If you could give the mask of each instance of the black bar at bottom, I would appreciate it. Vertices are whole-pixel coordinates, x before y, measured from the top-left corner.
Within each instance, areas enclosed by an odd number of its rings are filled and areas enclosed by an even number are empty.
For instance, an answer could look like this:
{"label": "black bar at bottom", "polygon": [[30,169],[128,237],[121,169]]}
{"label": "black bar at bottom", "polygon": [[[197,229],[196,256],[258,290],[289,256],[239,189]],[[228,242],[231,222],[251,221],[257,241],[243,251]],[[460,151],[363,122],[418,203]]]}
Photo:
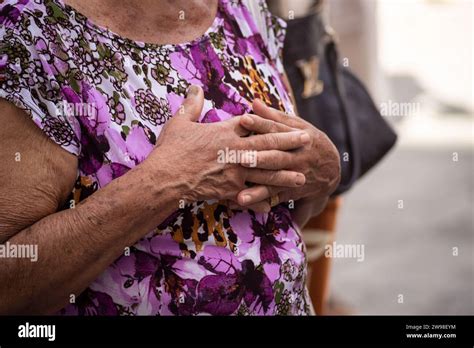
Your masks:
{"label": "black bar at bottom", "polygon": [[[278,344],[293,347],[304,345],[333,344],[355,345],[360,344],[425,345],[429,346],[440,345],[474,347],[474,316],[365,316],[323,317],[41,317],[0,317],[0,348],[7,348],[12,345],[27,345],[37,343],[42,345],[75,344],[106,344],[135,346],[155,344],[184,345],[235,344],[243,346],[252,345]],[[54,325],[54,342],[52,338],[52,326],[43,325]],[[44,337],[31,337],[40,335]]]}

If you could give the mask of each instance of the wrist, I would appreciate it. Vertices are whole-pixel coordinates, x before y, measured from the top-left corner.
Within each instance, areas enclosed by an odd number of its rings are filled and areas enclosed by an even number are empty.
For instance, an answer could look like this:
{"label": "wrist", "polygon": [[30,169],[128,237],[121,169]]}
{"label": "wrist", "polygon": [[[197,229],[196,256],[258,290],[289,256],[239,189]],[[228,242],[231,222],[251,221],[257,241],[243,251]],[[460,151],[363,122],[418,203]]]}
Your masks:
{"label": "wrist", "polygon": [[144,175],[146,176],[146,181],[152,183],[151,188],[150,186],[152,197],[161,197],[165,195],[170,202],[176,203],[176,210],[182,201],[187,203],[193,201],[194,191],[192,188],[192,182],[186,178],[188,175],[186,173],[176,160],[172,160],[165,154],[161,152],[153,154],[153,158],[147,159],[139,165],[143,168]]}

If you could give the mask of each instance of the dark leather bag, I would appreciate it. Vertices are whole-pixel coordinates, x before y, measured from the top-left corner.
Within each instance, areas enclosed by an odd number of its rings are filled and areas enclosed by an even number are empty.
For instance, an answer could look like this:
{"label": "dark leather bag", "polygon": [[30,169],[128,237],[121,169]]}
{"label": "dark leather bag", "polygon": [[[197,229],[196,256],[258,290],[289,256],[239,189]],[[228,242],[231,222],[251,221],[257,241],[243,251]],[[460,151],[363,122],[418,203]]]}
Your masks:
{"label": "dark leather bag", "polygon": [[319,13],[315,13],[306,17],[289,20],[283,53],[284,65],[294,93],[299,115],[327,134],[339,151],[341,159],[341,182],[334,194],[340,194],[350,189],[354,183],[358,179],[376,164],[395,144],[397,137],[394,131],[381,115],[363,84],[346,68],[340,64],[335,40],[324,25]]}

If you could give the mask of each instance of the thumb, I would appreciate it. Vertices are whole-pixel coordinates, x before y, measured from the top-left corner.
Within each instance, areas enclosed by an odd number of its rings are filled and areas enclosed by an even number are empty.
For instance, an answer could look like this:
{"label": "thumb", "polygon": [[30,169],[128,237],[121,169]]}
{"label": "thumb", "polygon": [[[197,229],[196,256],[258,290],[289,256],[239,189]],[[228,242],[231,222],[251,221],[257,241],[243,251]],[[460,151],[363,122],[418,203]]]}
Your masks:
{"label": "thumb", "polygon": [[183,102],[178,111],[178,114],[182,117],[184,117],[191,121],[196,122],[200,117],[204,102],[204,95],[203,91],[201,87],[196,85],[191,85],[188,89],[186,97]]}

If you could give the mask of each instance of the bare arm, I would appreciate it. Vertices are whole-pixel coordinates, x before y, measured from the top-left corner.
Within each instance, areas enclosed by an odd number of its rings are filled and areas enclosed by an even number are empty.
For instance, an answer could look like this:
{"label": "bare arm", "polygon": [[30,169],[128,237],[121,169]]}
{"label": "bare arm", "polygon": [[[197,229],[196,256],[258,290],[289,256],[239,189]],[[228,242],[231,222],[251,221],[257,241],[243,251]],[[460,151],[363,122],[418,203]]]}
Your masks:
{"label": "bare arm", "polygon": [[[181,111],[170,120],[160,134],[156,147],[145,161],[88,197],[73,209],[56,212],[73,188],[77,170],[77,158],[55,144],[40,131],[22,111],[0,98],[0,116],[3,120],[0,134],[0,243],[38,245],[38,261],[33,263],[28,259],[0,258],[0,314],[42,314],[53,313],[66,305],[71,294],[78,295],[130,246],[159,224],[176,209],[181,198],[187,202],[210,199],[234,199],[245,186],[246,181],[291,187],[295,187],[298,172],[248,169],[236,164],[221,163],[217,159],[218,150],[228,147],[233,149],[282,150],[296,149],[304,145],[300,131],[275,134],[266,134],[243,138],[244,129],[240,127],[238,118],[207,125],[196,123],[203,105],[203,91],[199,88],[190,91]],[[17,154],[21,156],[20,162],[14,161]]]}
{"label": "bare arm", "polygon": [[[77,158],[52,142],[18,109],[2,100],[0,110],[4,126],[0,128],[0,183],[0,243],[8,240],[10,244],[33,244],[38,246],[38,261],[33,263],[28,259],[6,258],[0,259],[0,313],[34,314],[55,312],[67,304],[70,294],[78,295],[109,265],[123,253],[125,247],[131,245],[158,224],[174,210],[183,193],[178,186],[179,182],[168,177],[170,173],[164,168],[158,173],[163,179],[158,183],[153,180],[144,166],[139,166],[111,183],[71,209],[55,213],[73,187],[76,178]],[[20,162],[15,161],[19,154]]]}

